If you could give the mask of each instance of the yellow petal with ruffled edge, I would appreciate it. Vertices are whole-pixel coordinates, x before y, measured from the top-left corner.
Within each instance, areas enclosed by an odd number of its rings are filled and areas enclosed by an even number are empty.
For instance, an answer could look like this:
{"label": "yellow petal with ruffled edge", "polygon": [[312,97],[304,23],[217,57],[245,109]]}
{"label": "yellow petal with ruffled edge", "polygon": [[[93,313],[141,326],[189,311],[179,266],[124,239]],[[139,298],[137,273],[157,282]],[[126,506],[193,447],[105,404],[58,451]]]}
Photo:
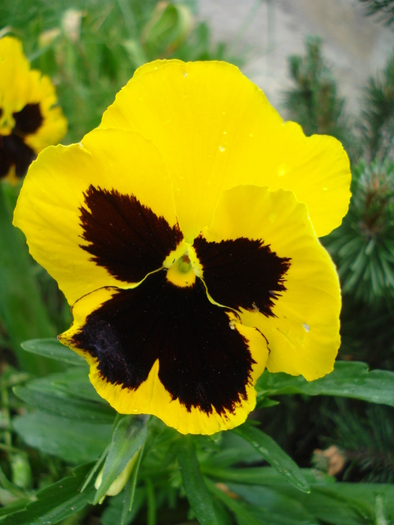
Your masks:
{"label": "yellow petal with ruffled edge", "polygon": [[[317,379],[332,371],[336,355],[340,344],[339,321],[341,302],[339,283],[335,268],[328,254],[316,237],[309,219],[306,206],[298,202],[292,193],[282,190],[275,191],[251,186],[240,186],[224,192],[219,202],[212,225],[202,234],[207,241],[212,242],[243,237],[262,240],[278,257],[289,258],[289,267],[284,276],[285,291],[277,293],[272,310],[273,317],[264,315],[253,305],[238,309],[243,324],[258,328],[267,339],[270,352],[267,363],[268,370],[272,372],[284,372],[294,375],[302,375],[308,380]],[[203,276],[213,300],[221,302],[211,291],[203,267]],[[226,283],[233,288],[235,296],[237,289],[237,280]],[[244,268],[245,274],[252,273],[254,260],[250,260],[250,269]],[[223,280],[227,273],[223,267]],[[226,284],[224,280],[221,285],[225,290]]]}
{"label": "yellow petal with ruffled edge", "polygon": [[285,124],[269,103],[260,89],[240,73],[236,67],[223,62],[184,63],[178,60],[152,62],[136,71],[135,77],[121,91],[103,116],[101,127],[118,127],[135,130],[152,139],[162,154],[173,183],[179,222],[187,241],[191,241],[203,228],[210,224],[221,191],[240,184],[252,184],[292,190],[298,199],[307,204],[313,225],[318,236],[325,235],[339,225],[347,210],[350,194],[350,170],[348,158],[340,143],[332,137],[321,136],[305,137],[298,125],[290,123]]}
{"label": "yellow petal with ruffled edge", "polygon": [[[57,281],[70,304],[86,294],[103,286],[132,287],[132,282],[122,282],[104,267],[97,264],[92,260],[92,255],[81,247],[89,244],[83,238],[84,231],[81,222],[81,207],[86,207],[84,195],[91,185],[102,190],[115,191],[121,196],[135,195],[141,203],[155,214],[164,218],[172,228],[176,223],[176,214],[171,184],[160,156],[153,144],[136,133],[120,130],[95,130],[84,137],[82,143],[66,146],[48,147],[32,165],[26,178],[19,197],[13,223],[25,233],[31,254]],[[113,248],[108,241],[105,249],[110,257]],[[150,238],[154,250],[158,238]],[[95,220],[99,220],[102,212],[98,208]],[[114,227],[108,217],[108,230]],[[163,261],[159,260],[157,268],[161,267]],[[127,250],[127,237],[123,248]],[[115,236],[123,233],[115,231]],[[134,250],[137,258],[139,250]]]}
{"label": "yellow petal with ruffled edge", "polygon": [[[209,414],[194,406],[188,410],[178,399],[174,399],[165,388],[159,378],[160,360],[156,359],[146,380],[135,390],[108,380],[100,371],[98,358],[92,356],[88,350],[83,350],[75,345],[75,337],[86,325],[88,316],[107,303],[119,292],[115,289],[105,288],[87,295],[76,303],[73,308],[74,323],[70,329],[59,337],[60,341],[71,348],[86,359],[90,366],[90,380],[100,396],[107,400],[117,412],[127,414],[153,414],[170,426],[176,429],[183,434],[213,434],[220,431],[233,428],[243,423],[250,412],[255,407],[256,395],[254,384],[265,368],[268,353],[264,337],[255,329],[239,324],[230,313],[229,320],[231,324],[230,332],[237,331],[241,334],[250,353],[255,362],[252,366],[249,383],[246,387],[246,396],[237,403],[234,410],[219,414],[214,410]],[[187,353],[189,341],[185,339],[183,351]],[[157,312],[148,312],[146,316],[157,315]],[[206,377],[201,377],[202,385]],[[105,338],[102,332],[99,337]],[[98,338],[95,344],[100,344]],[[179,380],[184,380],[180,375]]]}
{"label": "yellow petal with ruffled edge", "polygon": [[25,136],[24,141],[37,154],[46,147],[59,141],[67,131],[67,122],[60,108],[56,106],[57,98],[54,87],[50,79],[37,70],[30,70],[30,65],[23,52],[22,45],[20,41],[12,37],[6,36],[0,39],[0,107],[2,111],[0,118],[0,134],[6,135],[10,134],[15,123],[13,113],[20,112],[27,104],[38,104],[43,121],[35,132]]}

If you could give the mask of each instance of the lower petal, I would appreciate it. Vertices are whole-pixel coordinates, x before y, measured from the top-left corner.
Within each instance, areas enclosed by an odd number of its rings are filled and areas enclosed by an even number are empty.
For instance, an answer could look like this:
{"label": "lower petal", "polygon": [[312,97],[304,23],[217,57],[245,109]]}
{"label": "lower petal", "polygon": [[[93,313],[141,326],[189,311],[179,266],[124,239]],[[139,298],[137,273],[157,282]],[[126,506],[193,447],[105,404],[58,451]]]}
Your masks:
{"label": "lower petal", "polygon": [[194,286],[179,288],[167,281],[165,270],[151,275],[136,288],[129,290],[103,288],[84,297],[75,304],[73,309],[74,323],[71,329],[60,336],[60,340],[85,357],[91,367],[90,378],[97,391],[120,413],[153,414],[182,433],[209,434],[240,425],[255,406],[254,384],[264,369],[268,354],[265,338],[255,328],[241,325],[234,315],[208,301],[203,283],[198,278]]}

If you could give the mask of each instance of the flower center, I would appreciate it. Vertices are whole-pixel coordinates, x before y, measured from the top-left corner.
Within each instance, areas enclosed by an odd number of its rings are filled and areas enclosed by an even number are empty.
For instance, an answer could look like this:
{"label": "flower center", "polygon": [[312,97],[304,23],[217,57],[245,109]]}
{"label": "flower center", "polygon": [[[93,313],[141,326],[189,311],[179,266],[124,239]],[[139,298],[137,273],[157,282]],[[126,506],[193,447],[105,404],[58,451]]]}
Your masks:
{"label": "flower center", "polygon": [[173,284],[179,287],[189,287],[194,285],[196,279],[196,275],[189,257],[187,253],[185,253],[175,261],[173,265],[168,269],[167,274],[167,280]]}

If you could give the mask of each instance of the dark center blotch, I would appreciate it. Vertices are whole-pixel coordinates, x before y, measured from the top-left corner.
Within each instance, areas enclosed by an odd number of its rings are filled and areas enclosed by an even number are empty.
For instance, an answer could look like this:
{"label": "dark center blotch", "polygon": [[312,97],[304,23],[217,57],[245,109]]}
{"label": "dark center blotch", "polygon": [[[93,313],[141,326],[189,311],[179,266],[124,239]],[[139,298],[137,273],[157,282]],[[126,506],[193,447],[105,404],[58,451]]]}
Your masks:
{"label": "dark center blotch", "polygon": [[102,376],[111,383],[135,390],[146,380],[155,361],[159,359],[159,379],[173,399],[177,399],[189,411],[194,407],[209,415],[214,410],[223,416],[226,410],[233,412],[240,401],[246,398],[246,388],[249,383],[253,361],[245,339],[237,330],[230,328],[229,318],[223,309],[211,304],[207,299],[205,287],[199,278],[192,287],[180,288],[166,281],[165,270],[151,275],[135,289],[116,292],[112,298],[88,316],[84,327],[74,338],[74,344],[98,359],[98,368]]}
{"label": "dark center blotch", "polygon": [[273,316],[274,301],[286,290],[284,282],[286,274],[290,266],[290,259],[279,256],[260,240],[249,239],[243,237],[232,240],[224,240],[220,242],[209,242],[200,235],[193,243],[199,260],[203,268],[203,277],[212,298],[220,304],[238,311],[242,308],[249,310],[257,310],[267,316]]}
{"label": "dark center blotch", "polygon": [[15,125],[13,131],[14,134],[22,136],[35,133],[40,127],[43,121],[43,117],[40,109],[39,102],[34,104],[27,104],[23,109],[18,112],[13,113],[13,117],[15,121]]}
{"label": "dark center blotch", "polygon": [[92,260],[97,264],[106,268],[109,273],[124,282],[139,282],[149,273],[162,267],[164,260],[176,247],[183,237],[178,225],[171,227],[163,217],[158,216],[148,207],[144,205],[133,195],[122,194],[115,190],[107,190],[95,187],[91,185],[85,194],[85,201],[87,208],[80,207],[80,219],[83,230],[83,237],[89,244],[80,247],[92,255]]}
{"label": "dark center blotch", "polygon": [[0,178],[6,177],[13,165],[15,168],[15,173],[18,178],[23,177],[26,173],[29,166],[36,157],[35,152],[28,146],[24,143],[23,139],[13,134],[5,136],[0,135]]}

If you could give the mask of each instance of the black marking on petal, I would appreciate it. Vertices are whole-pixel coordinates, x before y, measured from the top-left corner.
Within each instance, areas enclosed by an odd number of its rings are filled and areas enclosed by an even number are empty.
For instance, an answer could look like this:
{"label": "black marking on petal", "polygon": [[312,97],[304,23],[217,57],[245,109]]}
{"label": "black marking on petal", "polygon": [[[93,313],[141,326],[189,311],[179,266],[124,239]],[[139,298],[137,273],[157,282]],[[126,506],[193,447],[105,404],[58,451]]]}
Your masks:
{"label": "black marking on petal", "polygon": [[243,308],[252,311],[259,311],[268,317],[274,315],[272,311],[275,301],[286,288],[284,284],[286,273],[290,266],[290,259],[280,257],[261,241],[244,238],[238,238],[234,240],[225,240],[218,243],[207,241],[200,235],[193,243],[199,260],[203,268],[203,277],[210,295],[218,303],[237,310]]}
{"label": "black marking on petal", "polygon": [[113,297],[88,316],[85,324],[81,331],[74,336],[73,343],[79,348],[88,352],[99,361],[98,368],[102,376],[111,383],[135,390],[145,381],[155,361],[159,360],[159,379],[173,399],[177,399],[189,412],[193,406],[210,415],[213,410],[222,415],[227,411],[234,412],[237,403],[246,398],[246,387],[250,381],[251,366],[254,362],[247,346],[245,338],[236,330],[230,328],[229,319],[224,310],[210,303],[207,298],[205,288],[201,280],[197,279],[194,286],[185,288],[175,286],[166,280],[165,270],[149,275],[136,289],[117,291]]}
{"label": "black marking on petal", "polygon": [[18,112],[13,113],[13,117],[15,121],[15,125],[13,131],[17,135],[23,136],[35,133],[40,127],[43,121],[43,117],[40,109],[39,102],[34,104],[27,104],[23,109]]}
{"label": "black marking on petal", "polygon": [[182,234],[178,226],[171,227],[163,217],[159,217],[149,208],[141,204],[135,196],[122,194],[114,190],[108,191],[91,185],[84,195],[87,208],[80,207],[80,219],[84,232],[82,236],[90,244],[80,246],[93,256],[92,260],[101,266],[105,267],[107,271],[121,281],[130,282],[140,282],[148,273],[156,270],[162,266],[164,260],[183,238]]}
{"label": "black marking on petal", "polygon": [[26,173],[29,166],[36,157],[35,152],[28,146],[24,142],[21,138],[13,134],[5,136],[0,136],[0,178],[6,177],[12,166],[15,166],[15,173],[17,177],[23,177]]}

